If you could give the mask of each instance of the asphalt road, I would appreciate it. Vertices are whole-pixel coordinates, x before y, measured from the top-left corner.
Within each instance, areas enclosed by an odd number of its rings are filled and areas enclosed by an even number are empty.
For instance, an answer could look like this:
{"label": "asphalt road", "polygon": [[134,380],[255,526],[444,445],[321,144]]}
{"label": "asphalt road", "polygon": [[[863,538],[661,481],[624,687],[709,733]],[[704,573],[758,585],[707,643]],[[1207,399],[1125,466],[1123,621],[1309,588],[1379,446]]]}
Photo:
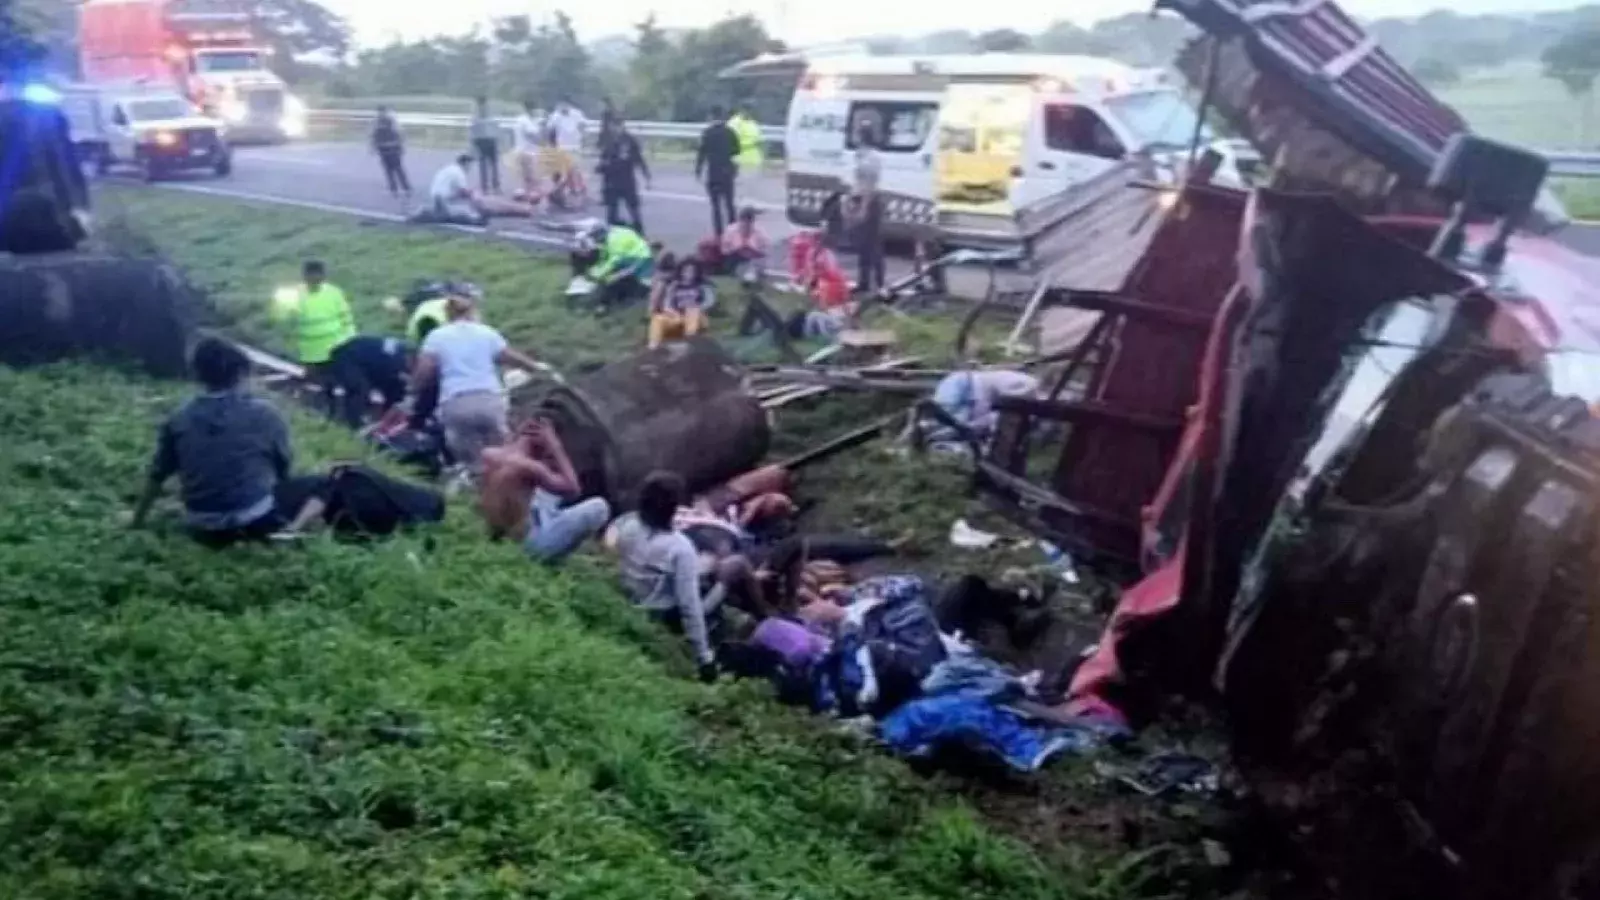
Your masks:
{"label": "asphalt road", "polygon": [[[199,175],[162,185],[167,188],[252,200],[288,203],[326,211],[395,219],[405,216],[406,208],[388,194],[378,161],[362,145],[346,143],[305,143],[271,147],[237,148],[233,175],[222,179]],[[682,162],[657,161],[652,182],[643,194],[643,215],[649,236],[678,252],[690,251],[711,232],[709,205],[690,168]],[[742,176],[738,189],[738,203],[754,205],[765,213],[764,226],[774,240],[783,240],[794,231],[782,215],[783,184],[773,172]],[[493,227],[495,234],[553,248],[565,245],[572,224],[603,212],[597,207],[587,214],[547,215],[534,220],[498,219]],[[451,152],[425,148],[409,149],[406,163],[414,188],[423,196],[434,173],[450,159]],[[1587,255],[1600,256],[1600,223],[1571,225],[1558,236],[1563,243]],[[509,192],[517,180],[509,157],[503,163],[503,186]],[[975,279],[957,278],[952,286],[959,292]],[[891,279],[906,268],[891,265]]]}
{"label": "asphalt road", "polygon": [[[224,179],[198,174],[162,184],[164,188],[250,199],[290,203],[318,209],[380,217],[403,217],[407,211],[403,203],[389,196],[379,163],[371,153],[358,144],[310,143],[268,147],[236,148],[233,173]],[[689,251],[712,232],[709,203],[687,164],[661,161],[653,169],[653,177],[641,200],[647,234],[677,252]],[[754,205],[766,214],[762,225],[774,240],[782,240],[793,231],[782,215],[783,186],[781,180],[768,174],[742,178],[737,190],[737,203]],[[509,218],[495,219],[494,233],[553,246],[563,243],[573,223],[604,214],[598,203],[587,213],[542,216],[532,221]],[[406,166],[417,198],[424,198],[433,175],[450,160],[451,152],[415,147],[407,152]],[[518,183],[511,158],[502,161],[502,189],[508,194]],[[591,194],[598,195],[597,178],[591,174]]]}

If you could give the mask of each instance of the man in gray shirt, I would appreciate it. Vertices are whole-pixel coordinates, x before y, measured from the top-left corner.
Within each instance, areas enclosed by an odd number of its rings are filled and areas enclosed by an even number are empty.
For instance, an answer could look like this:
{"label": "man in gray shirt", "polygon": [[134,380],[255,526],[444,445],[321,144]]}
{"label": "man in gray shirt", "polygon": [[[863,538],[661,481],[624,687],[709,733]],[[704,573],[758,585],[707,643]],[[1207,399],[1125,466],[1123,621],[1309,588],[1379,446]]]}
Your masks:
{"label": "man in gray shirt", "polygon": [[204,543],[221,546],[243,540],[263,539],[284,528],[288,518],[278,510],[273,493],[288,476],[292,463],[288,424],[268,402],[250,394],[242,387],[250,364],[242,352],[221,339],[205,338],[196,347],[191,365],[206,392],[190,400],[161,425],[145,491],[130,520],[133,527],[141,526],[167,480],[176,475],[180,481],[188,528]]}
{"label": "man in gray shirt", "polygon": [[500,192],[499,150],[500,125],[490,114],[487,97],[481,96],[476,98],[474,115],[470,127],[470,134],[478,159],[481,192],[485,194],[495,194]]}
{"label": "man in gray shirt", "polygon": [[618,557],[622,586],[633,602],[670,627],[685,634],[695,654],[702,680],[713,681],[717,676],[716,658],[707,623],[708,615],[716,613],[722,593],[715,589],[712,597],[701,595],[699,554],[689,537],[672,527],[674,516],[687,497],[683,480],[675,474],[660,472],[648,476],[639,492],[637,511],[621,517],[613,526],[612,537]]}

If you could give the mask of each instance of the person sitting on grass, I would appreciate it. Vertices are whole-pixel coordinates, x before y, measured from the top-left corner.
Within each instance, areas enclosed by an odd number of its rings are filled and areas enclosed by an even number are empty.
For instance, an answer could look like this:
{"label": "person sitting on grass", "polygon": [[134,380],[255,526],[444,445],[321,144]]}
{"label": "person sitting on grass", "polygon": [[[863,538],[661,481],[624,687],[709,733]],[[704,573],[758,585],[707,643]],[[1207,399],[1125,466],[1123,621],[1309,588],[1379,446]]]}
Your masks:
{"label": "person sitting on grass", "polygon": [[789,334],[797,338],[832,338],[855,323],[860,311],[859,304],[853,301],[849,282],[825,235],[812,230],[797,236],[792,245],[790,261],[793,279],[811,299],[814,308],[796,314],[788,323]]}
{"label": "person sitting on grass", "polygon": [[549,422],[534,420],[523,425],[511,443],[484,450],[480,509],[494,541],[509,538],[518,541],[531,558],[554,565],[570,555],[588,538],[600,532],[611,518],[610,506],[604,498],[589,498],[563,508],[561,502],[578,496],[582,487],[565,449]]}
{"label": "person sitting on grass", "polygon": [[770,243],[767,236],[756,222],[758,211],[755,207],[745,206],[740,212],[737,220],[729,225],[720,238],[720,258],[724,267],[723,274],[743,277],[747,268],[754,267],[759,275],[759,269],[764,266]]}
{"label": "person sitting on grass", "polygon": [[129,520],[130,527],[142,527],[166,482],[176,474],[180,482],[188,531],[206,546],[223,547],[240,542],[265,540],[282,531],[298,531],[322,514],[326,501],[312,492],[294,491],[305,500],[294,510],[284,509],[278,501],[291,482],[289,475],[293,461],[288,424],[273,406],[244,388],[250,362],[242,351],[223,340],[208,337],[197,343],[190,366],[205,392],[187,402],[161,425],[146,487]]}
{"label": "person sitting on grass", "polygon": [[701,680],[714,681],[717,675],[716,656],[711,634],[711,622],[720,616],[720,607],[725,591],[720,581],[708,592],[702,592],[701,554],[688,536],[674,527],[674,519],[689,497],[682,477],[670,472],[654,472],[645,479],[639,491],[637,510],[620,517],[611,530],[610,541],[618,554],[620,578],[625,591],[634,604],[647,611],[652,618],[687,637],[698,664]]}
{"label": "person sitting on grass", "polygon": [[670,276],[657,278],[652,288],[649,325],[648,346],[653,349],[670,339],[685,339],[699,334],[705,326],[705,316],[714,303],[714,296],[695,258],[678,260]]}

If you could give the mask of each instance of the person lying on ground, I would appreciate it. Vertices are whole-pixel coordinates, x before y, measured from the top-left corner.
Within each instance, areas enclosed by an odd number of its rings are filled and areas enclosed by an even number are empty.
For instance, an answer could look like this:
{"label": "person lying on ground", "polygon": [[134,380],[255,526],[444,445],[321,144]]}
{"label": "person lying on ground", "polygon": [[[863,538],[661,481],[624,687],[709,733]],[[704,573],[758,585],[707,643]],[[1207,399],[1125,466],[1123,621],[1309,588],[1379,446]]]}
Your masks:
{"label": "person lying on ground", "polygon": [[657,278],[653,287],[650,303],[648,346],[653,349],[669,339],[685,339],[699,334],[704,328],[706,314],[714,303],[714,295],[697,262],[692,258],[679,261],[670,278]]}
{"label": "person lying on ground", "polygon": [[612,530],[623,588],[631,600],[657,620],[688,637],[704,681],[714,680],[717,673],[709,619],[718,616],[725,593],[719,573],[712,575],[717,585],[703,594],[699,552],[689,537],[674,527],[674,517],[687,500],[683,478],[673,473],[657,472],[647,477],[640,489],[637,510],[620,517]]}
{"label": "person lying on ground", "polygon": [[475,479],[482,471],[484,450],[507,443],[509,405],[499,370],[500,365],[512,365],[532,371],[543,367],[534,359],[510,347],[501,333],[478,320],[476,298],[452,295],[447,306],[450,322],[432,331],[423,342],[412,380],[412,389],[418,395],[437,387],[438,415],[449,451]]}
{"label": "person lying on ground", "polygon": [[[934,403],[967,428],[976,439],[985,440],[991,435],[998,421],[999,414],[995,409],[995,402],[1002,397],[1039,396],[1041,389],[1039,379],[1024,372],[1001,369],[969,369],[950,373],[942,378],[936,387],[932,398]],[[930,439],[939,440],[936,428]]]}
{"label": "person lying on ground", "polygon": [[742,275],[747,267],[755,266],[758,270],[764,265],[770,244],[767,236],[756,222],[758,212],[754,206],[745,206],[741,210],[737,219],[724,230],[720,242],[720,255],[723,265],[723,275]]}
{"label": "person lying on ground", "polygon": [[531,218],[537,211],[532,204],[513,199],[493,196],[473,190],[469,171],[474,161],[474,155],[463,153],[438,171],[431,182],[429,196],[429,206],[422,220],[479,227],[487,225],[492,216]]}
{"label": "person lying on ground", "polygon": [[301,528],[321,514],[321,501],[313,495],[292,511],[279,505],[278,493],[288,481],[293,459],[287,423],[269,402],[248,392],[245,385],[250,362],[243,352],[223,340],[209,337],[199,341],[192,355],[192,368],[205,393],[191,399],[162,424],[146,486],[129,520],[130,527],[142,527],[168,479],[179,477],[188,531],[204,545],[222,547],[243,541],[264,540],[281,531]]}
{"label": "person lying on ground", "polygon": [[511,539],[518,541],[531,558],[549,563],[559,562],[577,549],[585,540],[601,531],[612,516],[608,502],[602,498],[588,498],[562,509],[560,503],[578,497],[581,491],[579,479],[564,447],[547,421],[533,420],[521,427],[516,438],[504,446],[489,448],[483,452],[484,471],[480,496],[480,510],[489,528],[491,540]]}
{"label": "person lying on ground", "polygon": [[358,335],[342,343],[333,353],[332,364],[340,373],[345,423],[355,431],[362,428],[371,402],[371,395],[375,390],[381,397],[380,416],[404,401],[407,391],[406,378],[411,365],[405,342],[400,339],[369,335]]}
{"label": "person lying on ground", "polygon": [[604,312],[635,299],[648,296],[650,282],[654,274],[655,250],[637,231],[625,226],[595,224],[583,235],[578,251],[573,254],[574,275],[582,275],[597,286],[599,311]]}

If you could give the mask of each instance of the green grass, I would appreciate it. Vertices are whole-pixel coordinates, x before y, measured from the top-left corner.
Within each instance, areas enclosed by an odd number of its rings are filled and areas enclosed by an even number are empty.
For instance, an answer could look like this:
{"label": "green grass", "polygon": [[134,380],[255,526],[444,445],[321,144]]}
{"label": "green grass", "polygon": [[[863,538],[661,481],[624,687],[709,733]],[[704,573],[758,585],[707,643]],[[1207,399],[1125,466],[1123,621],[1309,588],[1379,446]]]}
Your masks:
{"label": "green grass", "polygon": [[[224,327],[269,349],[285,349],[283,334],[267,321],[268,300],[277,286],[296,283],[301,262],[315,256],[330,266],[330,278],[348,292],[360,326],[369,333],[398,333],[403,323],[380,308],[384,298],[403,292],[418,278],[469,278],[485,289],[484,315],[515,344],[569,373],[606,362],[645,344],[645,323],[639,307],[605,320],[571,312],[560,298],[569,276],[565,263],[506,243],[309,212],[176,193],[110,188],[102,192],[103,205],[137,225],[209,292]],[[992,527],[998,524],[967,504],[964,471],[937,461],[907,463],[881,443],[806,471],[806,484],[811,493],[838,498],[818,509],[817,527],[847,528],[908,541],[907,553],[933,575],[985,562],[985,554],[950,554],[944,541],[950,522],[964,512]],[[836,396],[836,400],[784,408],[778,415],[777,453],[784,456],[904,407],[905,400]],[[880,312],[866,324],[896,330],[902,353],[922,355],[929,366],[952,360],[953,320],[932,316],[894,317]],[[776,361],[764,340],[734,337],[737,301],[725,285],[723,307],[712,328],[731,350],[750,361]],[[795,308],[796,300],[779,296],[773,302],[782,311]]]}
{"label": "green grass", "polygon": [[[930,780],[820,721],[774,705],[758,685],[693,683],[683,649],[623,603],[602,561],[582,556],[561,572],[531,566],[513,547],[487,544],[467,504],[457,504],[440,530],[361,548],[317,538],[302,546],[207,552],[181,537],[171,516],[136,534],[114,524],[139,486],[156,422],[191,390],[103,369],[65,365],[27,373],[0,368],[0,482],[7,486],[0,558],[0,778],[9,786],[0,809],[0,896],[36,900],[556,898],[1121,898],[1175,890],[1197,897],[1185,874],[1194,836],[1172,826],[1158,805],[1131,807],[1082,763],[1067,763],[1022,793],[995,793],[947,776]],[[107,189],[102,206],[142,231],[205,287],[226,327],[269,346],[282,346],[264,318],[265,299],[310,255],[325,259],[369,331],[385,331],[380,299],[420,275],[471,275],[487,288],[486,316],[519,343],[563,367],[613,357],[642,339],[643,323],[570,316],[555,297],[564,277],[555,264],[497,243],[175,194]],[[823,477],[853,491],[843,512],[893,530],[949,520],[960,486],[956,472],[869,453]],[[291,409],[300,467],[313,468],[360,453],[348,433]],[[939,326],[928,324],[911,342],[934,349]],[[847,403],[831,417],[852,420],[864,409]],[[920,542],[946,558],[941,535]]]}
{"label": "green grass", "polygon": [[[752,685],[705,687],[662,671],[681,671],[679,652],[624,605],[598,569],[582,560],[561,573],[531,567],[513,548],[486,544],[465,510],[457,510],[432,543],[411,536],[364,549],[318,540],[302,547],[206,552],[168,529],[130,534],[113,524],[140,480],[154,422],[188,390],[88,368],[60,367],[26,374],[0,368],[0,418],[11,437],[0,448],[8,511],[1,529],[0,774],[8,788],[0,812],[0,896],[31,900],[545,898],[1078,898],[1130,896],[1141,876],[1137,858],[1116,861],[1084,848],[1031,846],[997,833],[971,805],[914,776],[900,764],[766,701]],[[306,467],[350,454],[350,438],[297,414],[297,448]]]}

